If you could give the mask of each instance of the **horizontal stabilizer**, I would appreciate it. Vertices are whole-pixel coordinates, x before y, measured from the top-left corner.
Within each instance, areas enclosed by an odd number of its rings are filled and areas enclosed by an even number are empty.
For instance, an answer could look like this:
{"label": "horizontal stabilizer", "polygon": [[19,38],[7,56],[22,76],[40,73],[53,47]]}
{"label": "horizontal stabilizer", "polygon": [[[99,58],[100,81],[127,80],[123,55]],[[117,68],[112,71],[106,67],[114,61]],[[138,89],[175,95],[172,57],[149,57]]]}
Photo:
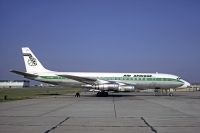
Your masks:
{"label": "horizontal stabilizer", "polygon": [[24,72],[13,70],[9,71],[12,72],[16,74],[21,75],[25,77],[37,77],[39,75],[36,75]]}

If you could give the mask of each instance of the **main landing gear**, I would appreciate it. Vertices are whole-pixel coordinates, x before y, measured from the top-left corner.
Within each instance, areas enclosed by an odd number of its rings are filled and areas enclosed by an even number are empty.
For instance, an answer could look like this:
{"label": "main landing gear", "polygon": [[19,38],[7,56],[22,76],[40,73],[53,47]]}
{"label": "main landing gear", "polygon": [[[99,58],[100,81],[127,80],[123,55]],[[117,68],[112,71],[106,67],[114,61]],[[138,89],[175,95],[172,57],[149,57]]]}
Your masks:
{"label": "main landing gear", "polygon": [[108,96],[108,92],[102,91],[99,92],[95,95],[98,97],[107,97]]}

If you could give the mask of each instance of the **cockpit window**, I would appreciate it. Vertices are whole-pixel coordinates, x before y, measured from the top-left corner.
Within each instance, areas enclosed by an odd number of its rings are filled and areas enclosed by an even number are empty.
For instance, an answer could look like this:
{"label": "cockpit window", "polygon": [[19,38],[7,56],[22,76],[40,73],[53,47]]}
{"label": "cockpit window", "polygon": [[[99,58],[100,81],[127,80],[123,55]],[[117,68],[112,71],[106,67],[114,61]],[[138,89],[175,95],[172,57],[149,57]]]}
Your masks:
{"label": "cockpit window", "polygon": [[182,78],[180,77],[176,78],[179,80]]}

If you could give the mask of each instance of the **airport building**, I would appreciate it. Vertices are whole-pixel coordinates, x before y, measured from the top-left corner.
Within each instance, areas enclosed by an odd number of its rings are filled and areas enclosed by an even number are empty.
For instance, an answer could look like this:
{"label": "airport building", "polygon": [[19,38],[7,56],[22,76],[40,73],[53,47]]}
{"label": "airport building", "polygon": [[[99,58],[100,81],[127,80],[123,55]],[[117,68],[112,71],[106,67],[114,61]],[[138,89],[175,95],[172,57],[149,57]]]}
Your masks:
{"label": "airport building", "polygon": [[193,90],[198,91],[200,91],[200,84],[193,84],[192,86]]}
{"label": "airport building", "polygon": [[0,88],[20,88],[29,87],[30,85],[30,81],[28,80],[0,80]]}

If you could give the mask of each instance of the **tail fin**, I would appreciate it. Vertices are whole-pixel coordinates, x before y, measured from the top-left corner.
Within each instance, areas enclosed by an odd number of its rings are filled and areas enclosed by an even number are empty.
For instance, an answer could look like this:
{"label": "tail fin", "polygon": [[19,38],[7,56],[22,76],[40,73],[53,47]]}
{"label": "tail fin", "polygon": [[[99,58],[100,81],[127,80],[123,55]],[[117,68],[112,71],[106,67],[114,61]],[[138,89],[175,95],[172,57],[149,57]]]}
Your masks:
{"label": "tail fin", "polygon": [[23,55],[26,69],[26,71],[30,73],[39,72],[47,72],[48,70],[43,67],[43,66],[39,61],[28,47],[23,47],[22,50]]}

